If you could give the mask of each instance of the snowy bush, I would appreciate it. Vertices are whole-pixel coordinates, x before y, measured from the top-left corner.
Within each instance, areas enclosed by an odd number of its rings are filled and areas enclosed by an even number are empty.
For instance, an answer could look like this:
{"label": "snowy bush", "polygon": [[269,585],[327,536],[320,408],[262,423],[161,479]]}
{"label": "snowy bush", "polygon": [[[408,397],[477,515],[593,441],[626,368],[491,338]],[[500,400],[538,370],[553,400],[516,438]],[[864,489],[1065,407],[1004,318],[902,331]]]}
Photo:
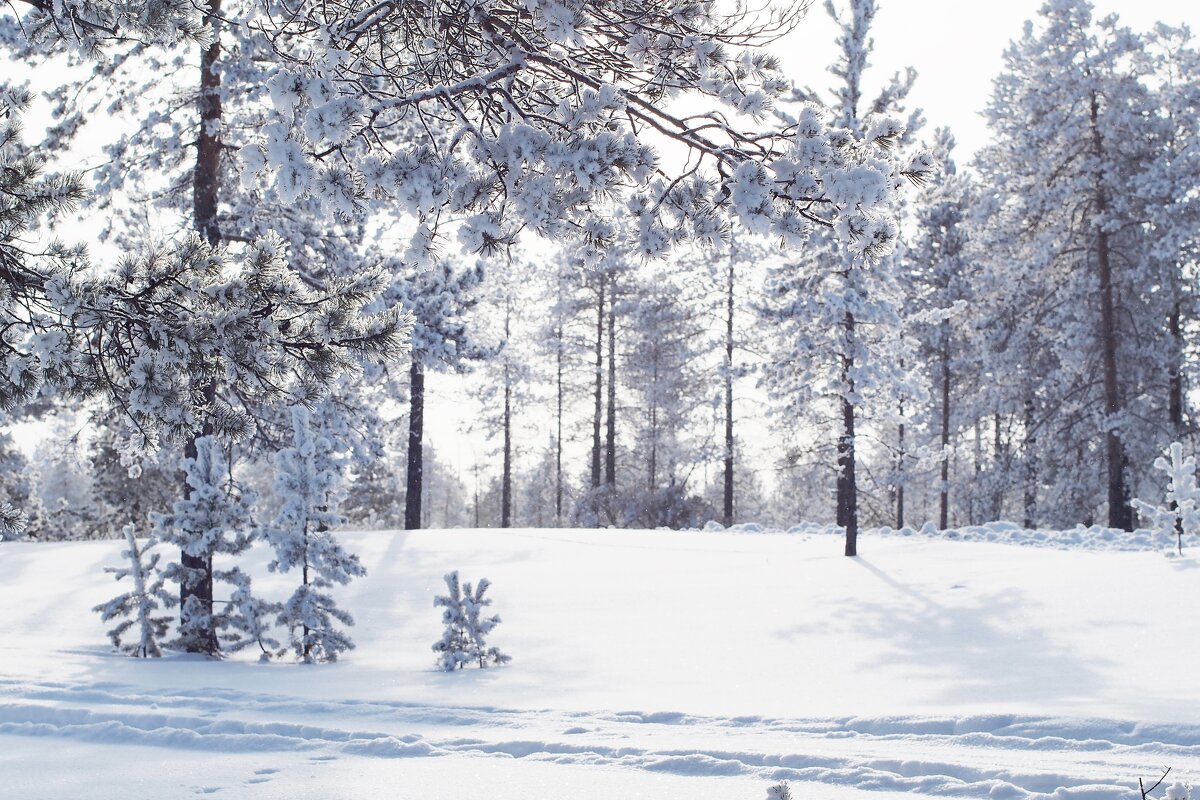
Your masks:
{"label": "snowy bush", "polygon": [[[165,578],[158,568],[160,554],[149,552],[157,542],[151,537],[143,549],[139,549],[132,525],[126,525],[123,531],[128,548],[121,554],[129,560],[129,567],[123,568],[107,567],[105,571],[114,574],[116,580],[133,577],[133,589],[93,608],[105,622],[121,617],[126,618],[108,632],[114,647],[121,651],[137,657],[161,657],[159,642],[166,634],[171,620],[170,616],[154,614],[159,608],[172,606],[176,600],[164,589]],[[122,637],[136,625],[138,636],[137,643],[122,643]]]}
{"label": "snowy bush", "polygon": [[1182,537],[1185,532],[1193,532],[1200,528],[1200,492],[1196,480],[1196,461],[1193,456],[1183,457],[1183,448],[1179,442],[1173,442],[1154,463],[1154,468],[1167,474],[1166,505],[1162,506],[1135,499],[1133,504],[1138,513],[1147,519],[1150,526],[1162,534],[1176,537],[1178,554],[1182,555]]}
{"label": "snowy bush", "polygon": [[510,656],[504,654],[496,647],[489,647],[486,643],[486,637],[501,620],[499,616],[481,617],[480,612],[493,601],[484,596],[491,583],[484,577],[473,590],[472,583],[460,584],[458,572],[454,571],[444,576],[449,595],[434,597],[434,607],[444,607],[442,619],[446,627],[441,640],[433,645],[433,650],[439,654],[437,661],[439,667],[446,671],[453,671],[473,662],[482,668],[490,664],[503,664],[511,660]]}
{"label": "snowy bush", "polygon": [[343,521],[336,509],[341,480],[341,466],[327,437],[313,435],[308,410],[298,407],[292,410],[294,445],[277,453],[275,491],[283,504],[267,535],[277,555],[269,565],[271,571],[287,572],[296,567],[301,569],[302,582],[280,610],[277,621],[290,630],[290,647],[303,662],[335,661],[340,653],[354,648],[353,641],[334,624],[354,625],[353,616],[338,607],[332,596],[322,590],[367,574],[356,555],[345,552],[329,530]]}
{"label": "snowy bush", "polygon": [[767,791],[767,800],[790,800],[794,799],[789,786],[785,781],[769,787]]}

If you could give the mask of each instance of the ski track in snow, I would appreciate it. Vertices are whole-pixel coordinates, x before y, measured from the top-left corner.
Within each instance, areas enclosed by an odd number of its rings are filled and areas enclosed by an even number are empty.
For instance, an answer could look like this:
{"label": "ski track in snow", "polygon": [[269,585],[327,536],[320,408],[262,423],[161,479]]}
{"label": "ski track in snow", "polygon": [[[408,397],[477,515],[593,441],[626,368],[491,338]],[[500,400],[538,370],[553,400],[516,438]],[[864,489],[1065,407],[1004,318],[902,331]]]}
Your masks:
{"label": "ski track in snow", "polygon": [[[920,795],[1008,800],[1095,800],[1134,796],[1133,783],[1160,764],[1174,764],[1182,775],[1200,773],[1200,725],[1146,725],[1109,721],[999,715],[792,720],[757,717],[704,717],[679,713],[530,711],[485,707],[450,707],[354,700],[321,701],[217,689],[151,692],[111,682],[85,685],[0,679],[0,735],[70,739],[108,745],[138,745],[234,753],[305,752],[318,761],[346,757],[419,758],[464,754],[574,765],[608,766],[685,776],[738,776],[765,781],[813,782],[869,791],[912,792]],[[270,781],[276,770],[264,767],[250,782]],[[303,719],[331,720],[336,726],[304,725]]]}

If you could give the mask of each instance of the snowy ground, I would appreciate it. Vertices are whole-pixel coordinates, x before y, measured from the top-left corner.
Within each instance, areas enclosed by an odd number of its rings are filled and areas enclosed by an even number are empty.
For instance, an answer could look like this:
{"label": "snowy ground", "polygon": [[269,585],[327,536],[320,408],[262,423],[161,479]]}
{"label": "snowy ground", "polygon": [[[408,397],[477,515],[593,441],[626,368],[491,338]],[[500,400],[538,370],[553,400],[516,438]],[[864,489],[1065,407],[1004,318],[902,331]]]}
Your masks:
{"label": "snowy ground", "polygon": [[[866,536],[858,559],[842,558],[837,537],[812,533],[520,530],[345,534],[371,573],[339,595],[359,620],[356,651],[336,665],[258,664],[251,659],[209,662],[179,657],[143,662],[111,653],[92,607],[118,590],[101,567],[118,562],[119,542],[0,546],[0,798],[442,798],[762,800],[769,782],[787,778],[799,798],[1119,798],[1169,765],[1180,778],[1200,780],[1200,559],[1058,536],[1065,549],[910,535]],[[434,670],[430,646],[441,630],[432,599],[450,569],[492,579],[495,609],[504,619],[492,640],[515,658],[507,667],[445,675]],[[282,579],[257,570],[255,587],[283,595]]]}

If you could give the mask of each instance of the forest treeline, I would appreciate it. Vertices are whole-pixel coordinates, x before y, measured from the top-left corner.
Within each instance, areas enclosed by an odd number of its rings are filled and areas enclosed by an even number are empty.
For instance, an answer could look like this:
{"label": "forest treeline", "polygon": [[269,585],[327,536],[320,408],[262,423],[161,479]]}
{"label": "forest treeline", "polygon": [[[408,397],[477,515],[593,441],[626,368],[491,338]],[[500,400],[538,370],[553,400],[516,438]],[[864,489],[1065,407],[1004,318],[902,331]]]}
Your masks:
{"label": "forest treeline", "polygon": [[[114,44],[103,62],[46,48],[52,29],[23,40],[8,19],[5,38],[19,64],[57,63],[86,77],[47,89],[55,116],[39,152],[67,152],[95,130],[97,116],[120,121],[84,207],[112,218],[103,236],[127,257],[119,303],[79,289],[63,303],[98,315],[175,299],[154,294],[175,283],[216,299],[199,314],[218,330],[238,324],[241,338],[172,351],[165,337],[187,338],[196,318],[82,334],[94,373],[118,364],[109,391],[47,391],[6,403],[8,423],[43,421],[46,439],[32,460],[3,437],[0,498],[26,514],[29,539],[109,537],[178,501],[189,432],[222,435],[233,481],[257,494],[268,516],[274,499],[266,467],[290,437],[287,404],[308,404],[339,452],[346,479],[340,512],[348,525],[379,527],[528,526],[702,527],[705,523],[835,521],[852,537],[860,524],[953,526],[1007,518],[1029,527],[1134,526],[1133,499],[1162,495],[1151,464],[1171,441],[1193,442],[1197,243],[1200,239],[1200,59],[1186,28],[1131,31],[1081,0],[1051,0],[1010,46],[985,108],[991,141],[966,164],[957,164],[952,131],[930,127],[907,97],[918,77],[911,69],[879,82],[869,72],[875,2],[856,0],[838,11],[840,57],[816,91],[797,75],[775,86],[771,63],[746,61],[741,77],[768,82],[769,103],[747,89],[731,99],[742,115],[770,119],[795,142],[768,171],[752,161],[720,163],[717,182],[626,192],[606,218],[583,195],[616,192],[597,175],[653,168],[640,146],[605,133],[606,115],[620,105],[599,86],[556,124],[595,131],[563,180],[533,132],[508,140],[505,97],[463,101],[472,124],[489,130],[474,167],[451,174],[438,158],[457,105],[414,119],[347,104],[347,74],[295,71],[254,25],[231,25],[202,44],[199,74],[193,48]],[[426,441],[451,402],[429,373],[461,374],[473,420],[462,433],[484,456],[465,474]],[[286,245],[294,275],[221,284],[210,248],[247,247],[269,233]],[[51,380],[81,359],[56,355],[36,301],[9,315],[35,324],[33,354]],[[145,232],[175,224],[200,236],[187,257],[149,250]],[[355,213],[386,195],[418,216],[416,227]],[[617,80],[670,60],[649,44],[611,68]],[[83,181],[69,175],[46,199],[83,201]],[[429,221],[450,206],[465,216],[452,239]],[[291,126],[343,162],[310,162]],[[287,339],[269,360],[245,345],[257,336]],[[40,254],[64,264],[80,257],[65,247]],[[716,222],[694,210],[705,204],[730,207]],[[690,131],[668,147],[706,148]],[[533,159],[541,170],[515,176],[520,159]],[[663,88],[641,77],[648,99]],[[209,284],[187,283],[203,266]],[[839,216],[820,210],[840,197]]]}

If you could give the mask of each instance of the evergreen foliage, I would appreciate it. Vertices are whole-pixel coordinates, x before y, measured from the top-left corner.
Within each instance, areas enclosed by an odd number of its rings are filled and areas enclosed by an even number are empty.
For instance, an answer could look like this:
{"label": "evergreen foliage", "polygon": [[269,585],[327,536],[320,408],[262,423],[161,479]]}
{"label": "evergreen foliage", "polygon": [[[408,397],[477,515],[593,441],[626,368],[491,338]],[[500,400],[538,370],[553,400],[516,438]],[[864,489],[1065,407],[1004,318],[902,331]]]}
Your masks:
{"label": "evergreen foliage", "polygon": [[352,640],[335,625],[353,626],[353,616],[338,607],[332,595],[324,590],[367,574],[356,555],[345,552],[330,530],[343,522],[337,511],[341,482],[342,465],[327,437],[313,431],[309,412],[303,406],[292,409],[293,445],[277,453],[275,491],[283,503],[267,535],[276,555],[269,565],[270,570],[285,573],[298,568],[301,574],[301,583],[280,610],[276,621],[290,631],[290,648],[303,662],[336,661],[339,654],[354,647]]}
{"label": "evergreen foliage", "polygon": [[219,443],[214,437],[206,436],[195,440],[196,456],[184,460],[184,470],[190,491],[187,497],[175,502],[171,514],[152,514],[155,539],[175,545],[202,567],[188,567],[181,563],[169,564],[165,576],[180,583],[182,600],[177,646],[187,651],[216,655],[220,652],[219,631],[229,625],[229,615],[218,613],[213,604],[214,555],[236,556],[245,553],[254,539],[254,525],[251,510],[253,496],[240,496],[232,484],[228,464]]}
{"label": "evergreen foliage", "polygon": [[1134,507],[1153,528],[1167,535],[1176,535],[1178,554],[1182,555],[1182,537],[1184,533],[1192,533],[1200,530],[1200,489],[1197,485],[1196,472],[1196,460],[1194,456],[1183,457],[1183,445],[1174,441],[1154,463],[1154,468],[1164,473],[1167,478],[1165,505],[1160,505],[1140,500],[1134,500]]}
{"label": "evergreen foliage", "polygon": [[[142,548],[138,546],[133,525],[126,525],[123,531],[127,547],[121,554],[129,560],[129,566],[121,568],[107,567],[105,571],[113,574],[117,581],[132,577],[133,589],[93,608],[100,615],[103,622],[124,618],[108,632],[114,648],[136,657],[162,657],[160,643],[167,634],[171,620],[171,616],[156,614],[159,609],[172,607],[176,601],[165,589],[166,576],[158,568],[160,554],[151,552],[157,543],[152,536]],[[122,642],[125,635],[136,627],[137,641]]]}
{"label": "evergreen foliage", "polygon": [[449,594],[435,597],[433,606],[443,608],[442,620],[445,627],[441,640],[433,645],[434,652],[438,654],[437,664],[442,670],[453,671],[475,662],[481,669],[489,665],[500,665],[510,661],[511,657],[503,653],[496,647],[487,645],[486,638],[501,620],[497,614],[486,618],[480,613],[493,602],[484,596],[491,583],[484,577],[475,588],[468,582],[460,585],[458,572],[454,571],[443,576]]}

